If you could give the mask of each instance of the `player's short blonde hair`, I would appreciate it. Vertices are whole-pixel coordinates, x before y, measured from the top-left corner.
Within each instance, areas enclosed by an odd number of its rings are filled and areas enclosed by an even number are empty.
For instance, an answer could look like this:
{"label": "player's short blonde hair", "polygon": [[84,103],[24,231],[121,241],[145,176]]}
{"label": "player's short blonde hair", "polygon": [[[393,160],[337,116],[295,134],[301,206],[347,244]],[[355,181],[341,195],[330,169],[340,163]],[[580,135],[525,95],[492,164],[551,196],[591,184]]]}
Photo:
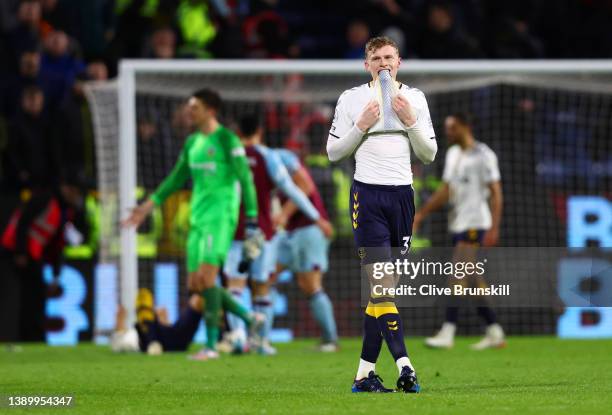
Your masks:
{"label": "player's short blonde hair", "polygon": [[366,44],[365,47],[365,58],[367,59],[370,53],[372,53],[381,48],[388,45],[394,47],[399,57],[399,48],[396,42],[390,38],[386,36],[379,36],[371,38]]}

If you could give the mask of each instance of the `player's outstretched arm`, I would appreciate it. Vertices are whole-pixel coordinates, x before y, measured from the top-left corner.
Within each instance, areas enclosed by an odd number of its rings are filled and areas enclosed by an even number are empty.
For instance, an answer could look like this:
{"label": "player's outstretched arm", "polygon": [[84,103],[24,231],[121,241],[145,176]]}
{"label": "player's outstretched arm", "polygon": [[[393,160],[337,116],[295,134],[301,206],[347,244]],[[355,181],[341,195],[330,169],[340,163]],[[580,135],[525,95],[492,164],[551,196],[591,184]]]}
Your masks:
{"label": "player's outstretched arm", "polygon": [[[274,151],[288,172],[292,181],[307,198],[315,189],[315,185],[304,167],[300,163],[298,158],[291,151],[284,149],[278,149]],[[290,198],[282,207],[282,211],[273,218],[274,227],[282,227],[286,226],[288,219],[297,211],[298,207]],[[333,227],[329,221],[319,215],[316,223],[327,238],[332,238],[334,231]]]}
{"label": "player's outstretched arm", "polygon": [[[314,184],[307,173],[304,167],[300,165],[293,173],[291,177],[293,181],[302,193],[303,192],[308,198],[315,189]],[[298,210],[298,206],[290,199],[283,204],[281,211],[274,219],[275,225],[278,226],[284,227],[288,221]]]}
{"label": "player's outstretched arm", "polygon": [[155,206],[155,204],[152,199],[148,199],[148,200],[141,204],[131,210],[130,215],[121,222],[121,226],[126,228],[133,227],[137,229],[151,212]]}
{"label": "player's outstretched arm", "polygon": [[187,152],[192,140],[188,140],[185,145],[175,165],[170,173],[162,182],[148,200],[131,210],[130,215],[121,222],[121,226],[126,227],[133,227],[138,228],[155,207],[161,205],[167,198],[171,194],[183,186],[189,177],[190,173],[188,163]]}
{"label": "player's outstretched arm", "polygon": [[319,219],[320,215],[305,193],[294,183],[278,155],[272,151],[266,149],[262,149],[262,153],[266,160],[266,166],[268,174],[272,179],[277,187],[293,202],[295,203],[296,207],[306,214],[311,220],[316,221]]}

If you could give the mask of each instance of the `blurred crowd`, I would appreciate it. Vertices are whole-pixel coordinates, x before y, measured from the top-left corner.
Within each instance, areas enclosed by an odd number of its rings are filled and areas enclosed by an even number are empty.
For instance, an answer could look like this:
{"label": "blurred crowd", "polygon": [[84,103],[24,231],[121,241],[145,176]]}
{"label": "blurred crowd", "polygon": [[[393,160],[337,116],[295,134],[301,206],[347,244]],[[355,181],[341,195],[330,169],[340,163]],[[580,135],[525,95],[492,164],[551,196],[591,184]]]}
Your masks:
{"label": "blurred crowd", "polygon": [[612,2],[608,0],[518,0],[511,2],[476,0],[433,1],[422,0],[189,0],[1,0],[0,5],[0,145],[2,183],[12,188],[46,186],[71,174],[93,183],[95,175],[91,124],[81,81],[106,79],[116,75],[118,60],[122,58],[168,59],[173,58],[267,58],[271,59],[316,58],[362,59],[364,43],[370,36],[384,34],[396,40],[404,57],[428,59],[451,58],[502,58],[519,59],[542,58],[612,58]]}
{"label": "blurred crowd", "polygon": [[302,58],[333,58],[362,59],[365,42],[370,36],[384,34],[396,40],[404,57],[428,59],[449,58],[612,58],[612,2],[603,0],[518,0],[511,2],[475,0],[356,0],[350,1],[288,0],[1,0],[0,8],[0,181],[5,189],[52,188],[67,177],[77,177],[90,186],[95,186],[94,148],[91,120],[82,85],[87,80],[103,81],[116,75],[120,58],[170,59],[251,58],[285,59]]}

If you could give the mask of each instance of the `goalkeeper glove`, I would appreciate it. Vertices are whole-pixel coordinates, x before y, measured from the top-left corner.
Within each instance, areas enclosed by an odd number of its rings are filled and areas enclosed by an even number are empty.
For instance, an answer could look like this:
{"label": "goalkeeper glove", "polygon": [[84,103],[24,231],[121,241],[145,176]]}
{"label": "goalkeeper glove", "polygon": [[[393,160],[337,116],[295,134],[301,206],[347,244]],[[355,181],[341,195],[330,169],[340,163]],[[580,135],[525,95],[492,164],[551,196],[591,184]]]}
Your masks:
{"label": "goalkeeper glove", "polygon": [[238,272],[243,273],[249,270],[252,261],[258,257],[261,253],[261,249],[265,240],[265,238],[258,226],[256,218],[247,218],[245,226],[245,239],[243,245],[243,258],[238,267]]}
{"label": "goalkeeper glove", "polygon": [[257,258],[261,253],[262,248],[265,241],[265,238],[262,232],[258,227],[256,218],[247,218],[245,226],[245,238],[243,246],[243,250],[244,256],[246,260],[251,261]]}

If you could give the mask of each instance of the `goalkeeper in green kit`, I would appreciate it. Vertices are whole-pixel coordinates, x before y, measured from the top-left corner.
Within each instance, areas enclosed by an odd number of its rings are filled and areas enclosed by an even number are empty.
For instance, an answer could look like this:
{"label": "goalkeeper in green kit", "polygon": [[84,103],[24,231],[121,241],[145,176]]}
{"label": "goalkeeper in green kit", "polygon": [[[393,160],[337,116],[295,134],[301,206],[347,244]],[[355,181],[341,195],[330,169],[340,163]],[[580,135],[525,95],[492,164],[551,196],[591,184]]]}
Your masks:
{"label": "goalkeeper in green kit", "polygon": [[[201,293],[204,301],[203,316],[206,323],[207,340],[205,349],[192,357],[198,361],[219,357],[216,347],[219,331],[219,323],[223,309],[240,317],[254,330],[263,323],[263,315],[250,313],[235,301],[225,289],[215,284],[220,265],[224,262],[236,229],[239,213],[241,192],[247,218],[245,248],[247,256],[257,257],[259,244],[264,239],[257,225],[257,198],[251,171],[249,167],[244,148],[237,136],[218,122],[217,114],[221,106],[221,99],[217,93],[206,88],[194,93],[188,103],[192,119],[198,130],[187,137],[184,147],[174,168],[147,201],[132,210],[131,215],[123,221],[123,226],[139,226],[155,206],[161,205],[168,196],[180,188],[191,177],[193,184],[191,203],[190,229],[187,247],[188,289]],[[237,188],[236,181],[240,183],[240,193]]]}

